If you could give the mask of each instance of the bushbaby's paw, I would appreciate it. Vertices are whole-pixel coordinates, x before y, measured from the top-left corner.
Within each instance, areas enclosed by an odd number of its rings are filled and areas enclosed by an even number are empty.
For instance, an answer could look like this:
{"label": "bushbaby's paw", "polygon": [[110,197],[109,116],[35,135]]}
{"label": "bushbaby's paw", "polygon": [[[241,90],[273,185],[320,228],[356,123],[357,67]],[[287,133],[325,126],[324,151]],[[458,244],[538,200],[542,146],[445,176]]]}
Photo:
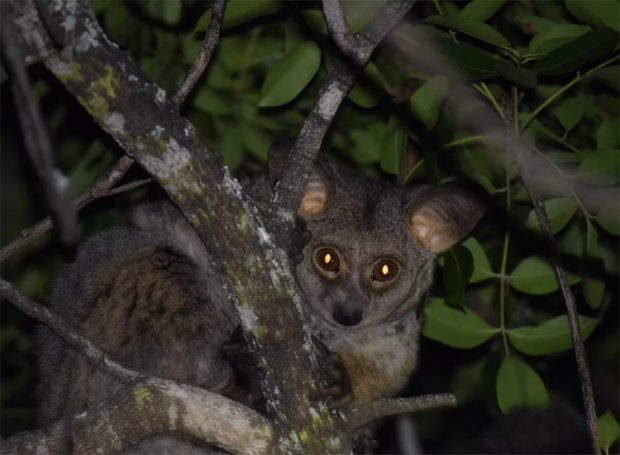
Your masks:
{"label": "bushbaby's paw", "polygon": [[261,373],[255,357],[246,343],[241,327],[238,327],[226,342],[221,346],[221,353],[224,359],[232,366],[233,372],[231,380],[225,389],[219,392],[223,395],[234,400],[242,403],[256,410],[262,410],[264,406],[259,382]]}
{"label": "bushbaby's paw", "polygon": [[335,409],[345,407],[353,402],[353,394],[348,373],[338,354],[330,351],[317,339],[313,336],[313,341],[319,354],[319,363],[323,371],[324,384],[319,384],[319,387],[309,397],[311,401],[320,401],[324,400],[330,408]]}

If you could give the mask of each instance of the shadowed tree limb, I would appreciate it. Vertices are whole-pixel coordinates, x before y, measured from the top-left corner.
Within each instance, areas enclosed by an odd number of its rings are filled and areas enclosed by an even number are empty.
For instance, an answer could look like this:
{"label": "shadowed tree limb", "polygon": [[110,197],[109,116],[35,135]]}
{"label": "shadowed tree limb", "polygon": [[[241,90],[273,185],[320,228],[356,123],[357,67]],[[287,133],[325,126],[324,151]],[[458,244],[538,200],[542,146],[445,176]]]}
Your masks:
{"label": "shadowed tree limb", "polygon": [[15,29],[9,21],[3,21],[1,34],[3,54],[11,77],[12,90],[18,118],[22,131],[26,150],[42,184],[49,209],[52,213],[58,227],[60,240],[66,246],[73,246],[77,241],[77,218],[75,209],[68,193],[68,180],[55,165],[52,147],[42,115],[33,93],[26,69],[25,56],[21,49],[20,42],[15,39]]}

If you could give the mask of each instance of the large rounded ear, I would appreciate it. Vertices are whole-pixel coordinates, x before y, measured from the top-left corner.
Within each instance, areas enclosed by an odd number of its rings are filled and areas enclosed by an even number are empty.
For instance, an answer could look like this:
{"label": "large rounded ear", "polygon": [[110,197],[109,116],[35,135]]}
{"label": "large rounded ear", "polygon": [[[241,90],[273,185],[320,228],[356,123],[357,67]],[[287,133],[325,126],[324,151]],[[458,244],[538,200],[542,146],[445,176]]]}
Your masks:
{"label": "large rounded ear", "polygon": [[[335,171],[324,155],[319,155],[316,161],[312,172],[309,178],[306,191],[301,201],[298,211],[299,216],[306,219],[319,215],[324,212],[329,197],[333,192],[333,183],[336,177]],[[280,180],[289,160],[290,151],[295,142],[295,138],[289,137],[283,137],[272,144],[269,150],[268,159],[268,168],[269,180],[272,187]]]}
{"label": "large rounded ear", "polygon": [[485,199],[481,191],[461,184],[450,183],[429,188],[417,196],[410,207],[410,215],[411,231],[414,237],[422,244],[424,248],[433,253],[439,253],[448,249],[468,235],[475,226],[486,210]]}
{"label": "large rounded ear", "polygon": [[325,210],[329,198],[333,196],[334,180],[334,173],[329,164],[323,161],[320,155],[308,180],[306,190],[302,198],[298,211],[298,215],[305,220],[322,214]]}

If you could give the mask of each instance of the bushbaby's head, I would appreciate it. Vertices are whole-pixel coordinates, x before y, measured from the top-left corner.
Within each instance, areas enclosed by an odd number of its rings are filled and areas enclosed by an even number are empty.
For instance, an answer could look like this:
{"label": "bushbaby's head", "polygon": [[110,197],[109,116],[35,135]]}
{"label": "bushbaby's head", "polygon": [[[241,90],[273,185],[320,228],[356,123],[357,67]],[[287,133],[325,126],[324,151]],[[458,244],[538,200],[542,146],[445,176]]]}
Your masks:
{"label": "bushbaby's head", "polygon": [[327,165],[318,165],[312,174],[297,214],[306,221],[313,238],[304,249],[304,260],[296,267],[296,275],[313,313],[335,328],[359,329],[395,319],[414,309],[431,285],[436,255],[454,245],[470,232],[484,212],[484,205],[473,192],[458,184],[401,188],[337,173]]}

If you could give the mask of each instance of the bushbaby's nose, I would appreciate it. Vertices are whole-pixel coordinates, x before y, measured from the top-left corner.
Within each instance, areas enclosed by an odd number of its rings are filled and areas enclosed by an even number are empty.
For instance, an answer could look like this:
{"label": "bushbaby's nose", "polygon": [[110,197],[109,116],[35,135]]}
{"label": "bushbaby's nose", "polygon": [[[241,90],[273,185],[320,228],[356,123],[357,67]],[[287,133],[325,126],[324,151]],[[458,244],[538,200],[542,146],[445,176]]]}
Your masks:
{"label": "bushbaby's nose", "polygon": [[358,324],[362,319],[363,315],[363,310],[360,304],[348,301],[343,303],[336,306],[333,312],[333,317],[335,321],[342,325],[349,326],[354,326]]}

